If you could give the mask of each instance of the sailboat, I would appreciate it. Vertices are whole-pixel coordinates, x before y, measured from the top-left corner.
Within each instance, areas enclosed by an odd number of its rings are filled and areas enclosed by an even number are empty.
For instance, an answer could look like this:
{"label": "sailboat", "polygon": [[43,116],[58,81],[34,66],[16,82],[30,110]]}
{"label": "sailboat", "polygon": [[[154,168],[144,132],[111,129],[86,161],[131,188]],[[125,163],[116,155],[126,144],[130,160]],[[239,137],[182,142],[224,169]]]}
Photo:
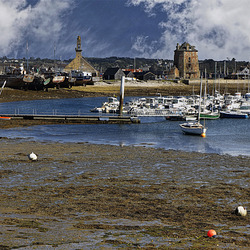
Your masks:
{"label": "sailboat", "polygon": [[205,124],[201,124],[200,121],[201,106],[201,102],[202,84],[202,75],[201,77],[200,86],[200,90],[199,107],[198,112],[197,121],[184,123],[179,125],[181,128],[183,133],[186,134],[195,135],[199,135],[203,137],[206,137],[206,130]]}
{"label": "sailboat", "polygon": [[[203,119],[210,119],[208,120],[214,119],[212,120],[220,118],[220,113],[217,111],[213,111],[214,99],[212,103],[211,111],[207,110],[208,109],[203,108],[203,110],[201,110],[200,114],[200,118]],[[207,97],[206,92],[207,84],[207,80],[205,77],[205,82],[204,95],[204,108],[206,105],[206,95]],[[205,75],[206,77],[206,68],[205,70]]]}

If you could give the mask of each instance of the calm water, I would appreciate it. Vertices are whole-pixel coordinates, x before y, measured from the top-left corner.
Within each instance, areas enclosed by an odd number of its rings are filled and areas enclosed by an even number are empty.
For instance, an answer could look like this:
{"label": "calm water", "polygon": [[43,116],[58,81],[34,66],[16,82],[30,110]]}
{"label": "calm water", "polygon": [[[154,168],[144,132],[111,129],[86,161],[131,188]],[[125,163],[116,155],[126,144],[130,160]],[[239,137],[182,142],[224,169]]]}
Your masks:
{"label": "calm water", "polygon": [[[210,153],[237,155],[245,155],[250,156],[250,119],[222,119],[206,121],[206,125],[208,128],[206,138],[194,136],[183,135],[178,124],[182,122],[174,121],[168,121],[163,118],[143,118],[141,124],[124,124],[120,125],[112,124],[108,125],[104,124],[86,125],[48,125],[28,127],[29,128],[0,129],[0,136],[11,138],[22,138],[30,140],[68,142],[85,142],[101,144],[147,146],[159,148]],[[47,114],[90,114],[90,108],[99,107],[108,98],[99,97],[97,98],[87,98],[52,100],[43,100],[7,103],[0,103],[0,113],[5,114],[11,113],[22,114],[28,113]],[[125,101],[131,99],[126,97]]]}

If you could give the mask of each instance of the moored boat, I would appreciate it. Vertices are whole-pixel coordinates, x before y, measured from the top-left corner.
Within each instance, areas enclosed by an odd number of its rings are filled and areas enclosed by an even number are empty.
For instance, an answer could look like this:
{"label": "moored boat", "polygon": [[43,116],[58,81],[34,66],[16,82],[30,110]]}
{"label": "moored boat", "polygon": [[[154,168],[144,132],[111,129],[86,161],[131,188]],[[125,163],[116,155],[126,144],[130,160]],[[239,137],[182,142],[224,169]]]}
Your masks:
{"label": "moored boat", "polygon": [[189,122],[181,124],[180,125],[181,128],[184,134],[199,135],[205,136],[206,132],[206,129],[203,124],[202,124],[198,121],[194,122]]}
{"label": "moored boat", "polygon": [[220,118],[220,116],[219,112],[209,112],[205,113],[207,112],[202,113],[204,112],[200,113],[200,118],[203,119],[210,119],[211,120]]}
{"label": "moored boat", "polygon": [[[191,122],[192,121],[188,122],[178,125],[181,127],[183,133],[186,134],[195,135],[199,135],[203,137],[206,137],[206,130],[205,125],[204,125],[200,123],[201,106],[201,102],[202,84],[202,77],[201,75],[200,86],[200,94],[199,103],[198,114],[197,121]],[[204,122],[205,124],[205,120],[204,118]]]}
{"label": "moored boat", "polygon": [[243,113],[239,111],[221,111],[220,113],[220,117],[223,118],[230,118],[243,119],[247,119],[248,117],[249,116],[245,113]]}

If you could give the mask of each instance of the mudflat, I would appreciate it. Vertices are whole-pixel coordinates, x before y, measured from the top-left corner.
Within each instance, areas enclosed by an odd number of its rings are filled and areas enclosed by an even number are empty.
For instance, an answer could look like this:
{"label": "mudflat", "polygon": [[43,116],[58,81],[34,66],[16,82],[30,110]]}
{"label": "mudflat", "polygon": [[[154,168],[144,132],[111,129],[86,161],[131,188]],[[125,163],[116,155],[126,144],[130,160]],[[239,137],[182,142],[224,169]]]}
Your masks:
{"label": "mudflat", "polygon": [[[245,217],[238,216],[232,213],[237,206],[242,205],[249,208],[249,199],[250,195],[249,184],[250,171],[249,166],[250,158],[241,156],[233,157],[228,155],[206,154],[158,149],[147,147],[96,145],[85,143],[45,143],[2,138],[0,152],[0,249],[115,249],[131,249],[135,248],[150,249],[158,248],[163,249],[203,248],[207,249],[222,248],[249,249],[250,243],[250,223],[249,214]],[[207,231],[211,229],[217,230],[217,238],[207,238]],[[38,155],[38,161],[30,161],[27,156],[32,151]]]}

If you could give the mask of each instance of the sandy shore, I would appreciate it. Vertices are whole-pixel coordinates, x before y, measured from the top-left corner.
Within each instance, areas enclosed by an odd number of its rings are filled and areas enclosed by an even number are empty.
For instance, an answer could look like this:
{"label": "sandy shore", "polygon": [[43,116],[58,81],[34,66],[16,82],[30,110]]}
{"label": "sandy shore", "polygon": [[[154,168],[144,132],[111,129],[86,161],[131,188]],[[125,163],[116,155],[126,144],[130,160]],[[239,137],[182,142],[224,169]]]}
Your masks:
{"label": "sandy shore", "polygon": [[[247,249],[250,245],[250,222],[249,215],[245,217],[237,216],[231,212],[239,205],[243,205],[249,208],[249,179],[250,175],[249,166],[249,157],[233,157],[226,155],[191,153],[176,151],[168,151],[143,147],[124,147],[104,145],[93,145],[86,143],[48,143],[30,142],[2,138],[0,153],[0,243],[0,249],[111,249],[115,248],[130,249],[140,248],[145,249],[159,248],[163,249],[204,248],[238,248]],[[38,161],[33,162],[29,161],[27,156],[32,150],[38,155]],[[209,229],[217,230],[218,238],[207,238],[206,234]]]}

